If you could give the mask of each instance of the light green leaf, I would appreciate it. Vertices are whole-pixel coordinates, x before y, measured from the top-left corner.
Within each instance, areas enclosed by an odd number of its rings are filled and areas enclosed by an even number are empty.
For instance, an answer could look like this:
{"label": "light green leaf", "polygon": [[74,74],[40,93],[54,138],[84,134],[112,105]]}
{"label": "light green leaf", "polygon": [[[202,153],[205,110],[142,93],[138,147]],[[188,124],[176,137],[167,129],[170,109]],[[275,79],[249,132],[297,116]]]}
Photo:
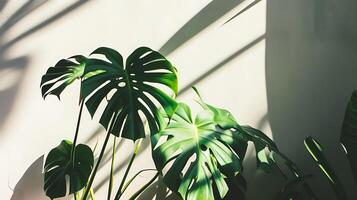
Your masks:
{"label": "light green leaf", "polygon": [[[235,141],[232,134],[228,134],[221,129],[217,128],[212,111],[205,110],[198,114],[195,119],[192,118],[191,111],[187,104],[180,103],[166,128],[155,135],[167,140],[163,143],[155,147],[153,151],[153,156],[157,169],[161,171],[166,166],[171,166],[164,176],[164,181],[170,189],[180,194],[182,198],[192,200],[199,199],[214,200],[214,190],[212,186],[214,184],[216,185],[219,195],[222,199],[226,195],[228,188],[224,179],[225,175],[220,169],[225,169],[236,174],[241,171],[241,161],[239,157],[233,150],[230,144]],[[222,135],[229,138],[229,142],[224,141]],[[189,169],[184,170],[185,166]]]}
{"label": "light green leaf", "polygon": [[204,102],[197,88],[196,87],[192,87],[194,91],[195,91],[199,98],[199,103],[204,109],[212,111],[214,115],[214,121],[223,129],[227,129],[234,128],[237,126],[239,126],[234,117],[228,110],[216,107],[208,104]]}

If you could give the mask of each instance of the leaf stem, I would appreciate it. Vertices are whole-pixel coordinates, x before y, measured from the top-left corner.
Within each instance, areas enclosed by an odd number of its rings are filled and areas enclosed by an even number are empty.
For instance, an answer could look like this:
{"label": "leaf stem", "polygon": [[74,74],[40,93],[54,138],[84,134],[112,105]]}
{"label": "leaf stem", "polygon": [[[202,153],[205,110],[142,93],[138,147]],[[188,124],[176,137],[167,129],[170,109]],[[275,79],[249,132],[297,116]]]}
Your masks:
{"label": "leaf stem", "polygon": [[134,200],[144,191],[156,180],[160,173],[158,171],[155,176],[147,183],[141,188],[130,197],[129,200]]}
{"label": "leaf stem", "polygon": [[84,103],[84,100],[83,98],[80,102],[80,108],[78,117],[77,122],[75,134],[72,146],[71,153],[71,159],[74,164],[74,157],[75,153],[74,153],[77,141],[79,130],[81,119]]}
{"label": "leaf stem", "polygon": [[112,151],[112,157],[111,166],[110,177],[108,191],[108,195],[107,199],[110,200],[111,195],[112,191],[112,189],[114,186],[114,169],[115,161],[116,145],[116,141],[117,137],[114,137]]}
{"label": "leaf stem", "polygon": [[74,198],[75,200],[79,200],[79,193],[77,192],[74,193]]}
{"label": "leaf stem", "polygon": [[99,167],[99,165],[104,155],[107,144],[111,134],[110,132],[114,123],[112,121],[111,124],[107,132],[106,138],[105,139],[99,156],[95,167],[88,183],[86,189],[83,194],[82,199],[82,200],[86,200],[89,193],[89,191],[92,185],[96,174]]}
{"label": "leaf stem", "polygon": [[[128,187],[137,176],[144,172],[149,171],[158,171],[155,169],[144,169],[142,170],[141,170],[135,174],[132,178],[127,181],[123,187],[121,193],[121,195],[125,192]],[[120,199],[120,196],[119,197]]]}
{"label": "leaf stem", "polygon": [[90,196],[92,200],[95,200],[95,196],[94,193],[93,188],[90,188]]}
{"label": "leaf stem", "polygon": [[123,192],[122,190],[125,183],[125,181],[127,177],[133,163],[139,151],[141,144],[142,140],[139,140],[135,147],[134,152],[130,160],[125,172],[122,180],[119,187],[115,197],[114,199],[117,200],[119,200]]}

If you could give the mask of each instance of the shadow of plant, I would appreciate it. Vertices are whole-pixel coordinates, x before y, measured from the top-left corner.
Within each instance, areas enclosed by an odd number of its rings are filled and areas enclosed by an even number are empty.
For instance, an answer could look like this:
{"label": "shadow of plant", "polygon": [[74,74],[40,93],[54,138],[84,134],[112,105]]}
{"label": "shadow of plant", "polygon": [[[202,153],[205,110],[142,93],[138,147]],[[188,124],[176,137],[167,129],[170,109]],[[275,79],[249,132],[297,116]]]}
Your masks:
{"label": "shadow of plant", "polygon": [[[56,21],[62,17],[78,8],[89,0],[80,0],[70,4],[69,6],[51,16],[46,18],[41,22],[32,26],[18,35],[16,35],[10,40],[5,39],[13,27],[27,16],[39,8],[44,6],[49,0],[28,0],[9,16],[0,26],[0,102],[7,102],[0,104],[0,129],[5,122],[8,115],[10,114],[17,95],[18,90],[22,83],[26,70],[30,63],[31,59],[31,55],[28,54],[12,58],[8,56],[9,53],[14,45],[17,44],[34,33],[43,29],[47,26]],[[0,16],[4,14],[4,10],[9,2],[8,0],[2,0],[0,3]]]}

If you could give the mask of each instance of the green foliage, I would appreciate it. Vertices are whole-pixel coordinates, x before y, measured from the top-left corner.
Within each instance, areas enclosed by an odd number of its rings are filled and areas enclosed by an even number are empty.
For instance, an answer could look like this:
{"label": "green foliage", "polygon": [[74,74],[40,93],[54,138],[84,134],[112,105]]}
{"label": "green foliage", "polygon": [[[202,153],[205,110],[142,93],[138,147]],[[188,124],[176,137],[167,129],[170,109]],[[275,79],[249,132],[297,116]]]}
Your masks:
{"label": "green foliage", "polygon": [[346,110],[342,128],[341,137],[340,139],[346,151],[346,154],[350,164],[355,181],[357,184],[357,129],[357,91],[354,91],[348,104]]}
{"label": "green foliage", "polygon": [[[127,59],[124,65],[122,56],[116,51],[107,47],[102,47],[95,50],[92,54],[99,54],[105,56],[105,59],[89,58],[80,55],[60,60],[54,67],[50,67],[42,78],[41,85],[42,96],[54,95],[59,98],[62,92],[77,79],[81,81],[80,102],[80,108],[74,140],[74,144],[68,141],[64,141],[57,147],[51,151],[46,160],[45,172],[45,186],[46,194],[52,198],[64,196],[68,193],[74,193],[87,186],[82,198],[85,199],[89,192],[100,162],[104,154],[107,142],[105,141],[99,157],[91,177],[88,181],[93,165],[93,156],[90,148],[84,145],[75,145],[79,129],[82,109],[84,103],[93,117],[100,103],[106,98],[107,104],[99,122],[111,133],[134,141],[145,136],[143,120],[147,120],[151,134],[158,131],[162,122],[162,117],[159,110],[158,103],[170,118],[176,109],[177,103],[166,91],[167,89],[177,96],[178,88],[176,70],[166,58],[159,53],[147,47],[141,47],[135,50]],[[66,191],[65,175],[70,177],[70,190]],[[87,163],[82,160],[87,159]]]}
{"label": "green foliage", "polygon": [[[68,194],[72,194],[79,191],[84,187],[85,187],[89,176],[92,170],[94,160],[92,150],[87,146],[82,144],[78,144],[74,149],[74,159],[71,158],[72,142],[67,140],[63,140],[58,146],[50,151],[46,159],[44,169],[45,173],[44,174],[44,188],[46,195],[52,199],[55,198],[62,197]],[[66,176],[68,176],[69,180],[69,191],[67,191]]]}
{"label": "green foliage", "polygon": [[107,47],[102,47],[95,50],[92,54],[100,54],[105,56],[109,61],[92,58],[87,59],[84,74],[97,70],[102,72],[83,80],[82,93],[84,98],[88,98],[86,105],[91,115],[93,116],[101,102],[108,96],[110,92],[113,92],[100,119],[100,123],[108,129],[111,121],[113,124],[112,129],[108,131],[116,136],[120,136],[134,141],[145,137],[145,132],[142,117],[140,113],[144,115],[152,132],[158,131],[158,127],[159,109],[155,106],[154,102],[151,98],[155,99],[164,109],[170,117],[178,104],[172,98],[153,84],[165,86],[176,94],[178,85],[176,71],[172,65],[165,57],[149,48],[145,47],[141,47],[137,49],[127,58],[125,66],[124,65],[122,56],[116,51]]}
{"label": "green foliage", "polygon": [[[233,190],[238,191],[239,197],[243,199],[246,184],[242,175],[242,167],[249,141],[254,144],[258,169],[262,169],[267,172],[278,171],[286,178],[280,167],[282,161],[292,173],[296,179],[287,186],[284,195],[291,198],[290,187],[301,184],[309,194],[311,190],[304,181],[305,178],[295,164],[280,151],[275,143],[261,131],[251,127],[239,125],[233,115],[227,110],[205,103],[199,95],[198,90],[194,88],[199,97],[199,102],[203,110],[193,117],[189,106],[183,103],[177,103],[174,99],[178,91],[177,73],[175,67],[161,54],[147,47],[138,47],[124,62],[121,54],[113,49],[105,47],[100,47],[93,52],[90,57],[78,56],[60,60],[54,67],[50,67],[42,78],[41,83],[42,96],[53,95],[59,97],[66,88],[77,79],[81,81],[80,101],[81,105],[73,144],[65,139],[47,155],[45,167],[45,192],[51,198],[61,197],[69,194],[76,193],[85,188],[81,200],[86,200],[103,156],[110,135],[135,141],[141,138],[145,138],[146,132],[144,122],[147,122],[151,134],[152,156],[158,171],[154,177],[131,197],[136,199],[159,175],[163,175],[164,182],[173,192],[177,193],[184,199],[228,199],[234,196]],[[91,149],[87,146],[82,144],[76,145],[83,105],[85,104],[91,116],[95,114],[103,100],[106,104],[99,121],[107,130],[107,135],[95,166]],[[357,118],[355,104],[352,100],[346,114],[345,124],[341,138],[351,156],[355,151],[352,145],[356,127],[351,125]],[[120,199],[123,193],[136,176],[126,182],[126,178],[138,152],[139,146],[135,151],[128,165],[115,198]],[[318,161],[321,165],[321,155],[317,143],[311,139],[307,139],[305,143],[312,155],[319,157]],[[112,154],[111,178],[113,175],[115,150]],[[108,195],[110,200],[113,184],[112,177]],[[66,191],[66,176],[69,176],[69,191]],[[327,177],[331,177],[331,173],[327,173]],[[94,57],[93,54],[102,58]]]}
{"label": "green foliage", "polygon": [[[192,118],[191,111],[186,104],[180,103],[175,113],[166,128],[162,131],[158,133],[161,137],[168,137],[167,141],[153,149],[153,158],[157,167],[160,171],[173,160],[172,166],[164,176],[164,181],[172,191],[178,191],[184,199],[214,199],[212,183],[216,186],[221,198],[225,196],[228,190],[227,184],[224,180],[224,176],[222,168],[230,172],[239,173],[241,169],[241,162],[239,156],[230,148],[229,144],[224,141],[223,137],[228,138],[232,142],[236,141],[233,133],[217,129],[213,113],[208,111],[204,111],[198,114],[195,119]],[[181,173],[188,162],[190,166],[181,178]],[[195,157],[193,161],[189,159]]]}
{"label": "green foliage", "polygon": [[[229,189],[226,182],[234,182],[236,176],[242,172],[242,165],[246,152],[248,142],[252,142],[255,147],[258,168],[270,173],[274,168],[282,173],[280,169],[279,164],[275,157],[280,157],[296,177],[302,176],[295,164],[279,151],[275,143],[262,132],[249,126],[240,126],[229,111],[205,103],[200,96],[197,89],[194,88],[200,99],[199,102],[203,109],[193,120],[190,109],[186,104],[180,103],[174,115],[168,122],[167,126],[156,134],[152,135],[153,154],[153,158],[158,169],[160,171],[169,166],[168,170],[164,175],[164,181],[171,190],[180,194],[183,199],[206,199],[223,198],[227,193]],[[267,148],[270,152],[267,156],[266,152]],[[160,143],[161,137],[165,142]]]}

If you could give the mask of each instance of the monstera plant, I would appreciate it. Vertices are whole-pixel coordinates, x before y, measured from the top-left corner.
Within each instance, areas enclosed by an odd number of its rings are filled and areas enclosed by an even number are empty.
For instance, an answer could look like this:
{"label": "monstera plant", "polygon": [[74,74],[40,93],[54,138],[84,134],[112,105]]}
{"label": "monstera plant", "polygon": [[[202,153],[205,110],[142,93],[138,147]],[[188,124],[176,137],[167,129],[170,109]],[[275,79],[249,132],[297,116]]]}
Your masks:
{"label": "monstera plant", "polygon": [[[180,195],[182,199],[194,200],[195,199],[223,199],[229,190],[228,182],[236,182],[235,186],[239,185],[236,179],[237,175],[242,174],[242,165],[246,152],[248,142],[252,142],[256,150],[258,168],[269,172],[275,169],[280,172],[280,168],[275,158],[280,157],[297,178],[302,176],[296,165],[280,152],[274,142],[262,132],[249,126],[240,126],[229,111],[215,107],[204,102],[200,96],[196,88],[193,88],[197,93],[199,97],[199,103],[202,107],[202,111],[193,117],[190,107],[183,103],[179,103],[175,113],[170,119],[167,119],[167,125],[162,127],[160,131],[152,136],[153,158],[157,168],[163,175],[163,180],[170,189]],[[265,151],[267,148],[271,152],[267,155]],[[162,138],[164,142],[160,143],[158,141]],[[168,167],[166,172],[163,170]]]}
{"label": "monstera plant", "polygon": [[[172,115],[177,105],[171,96],[158,87],[153,86],[153,83],[165,86],[172,91],[174,96],[177,92],[177,79],[176,70],[167,59],[157,52],[147,47],[141,47],[135,50],[127,59],[125,65],[122,56],[116,51],[110,48],[102,47],[95,50],[92,54],[99,54],[104,55],[106,59],[99,59],[90,57],[78,56],[60,60],[54,67],[50,67],[42,78],[41,84],[42,94],[44,98],[49,95],[54,95],[58,97],[66,87],[78,79],[81,84],[81,89],[79,94],[80,106],[78,121],[73,143],[65,140],[47,155],[45,167],[45,183],[44,188],[49,198],[55,198],[74,193],[74,198],[79,199],[78,192],[84,188],[81,199],[86,199],[91,190],[92,184],[105,151],[110,135],[129,139],[134,141],[145,137],[144,120],[148,120],[151,132],[158,130],[159,110],[158,106],[161,106],[168,116]],[[106,103],[106,107],[101,116],[100,122],[107,130],[107,134],[97,161],[93,169],[93,151],[87,146],[82,144],[76,145],[79,128],[84,103],[92,117],[102,102]],[[69,188],[66,184],[65,176],[69,176]]]}
{"label": "monstera plant", "polygon": [[[78,55],[65,59],[60,60],[55,66],[49,68],[42,78],[41,83],[42,94],[45,99],[49,94],[59,97],[65,89],[76,80],[80,82],[79,101],[79,113],[73,141],[64,140],[56,147],[49,152],[44,167],[44,189],[48,197],[52,199],[72,194],[76,200],[96,199],[93,189],[93,183],[106,150],[110,137],[113,137],[113,147],[107,199],[119,200],[128,187],[139,174],[150,169],[143,169],[128,180],[126,180],[132,165],[139,151],[141,142],[148,134],[151,142],[152,157],[156,167],[157,174],[133,195],[130,199],[135,199],[159,177],[170,190],[182,199],[221,199],[228,198],[230,192],[239,189],[244,193],[245,183],[242,173],[243,169],[243,163],[249,142],[253,143],[256,151],[257,167],[267,172],[277,172],[286,177],[281,169],[279,160],[287,166],[296,178],[301,178],[302,175],[296,165],[280,152],[275,143],[262,132],[249,126],[240,126],[229,111],[205,103],[200,96],[197,89],[193,87],[199,97],[198,102],[203,110],[194,116],[189,105],[175,100],[178,90],[178,81],[176,68],[161,54],[147,47],[139,47],[124,61],[120,53],[113,49],[105,47],[100,47],[87,56]],[[94,160],[93,151],[89,146],[77,143],[84,104],[92,118],[96,113],[100,115],[99,123],[106,129],[106,135],[98,157]],[[114,173],[117,139],[130,140],[135,144],[132,155],[117,190],[114,196]],[[105,108],[102,112],[99,107]]]}

